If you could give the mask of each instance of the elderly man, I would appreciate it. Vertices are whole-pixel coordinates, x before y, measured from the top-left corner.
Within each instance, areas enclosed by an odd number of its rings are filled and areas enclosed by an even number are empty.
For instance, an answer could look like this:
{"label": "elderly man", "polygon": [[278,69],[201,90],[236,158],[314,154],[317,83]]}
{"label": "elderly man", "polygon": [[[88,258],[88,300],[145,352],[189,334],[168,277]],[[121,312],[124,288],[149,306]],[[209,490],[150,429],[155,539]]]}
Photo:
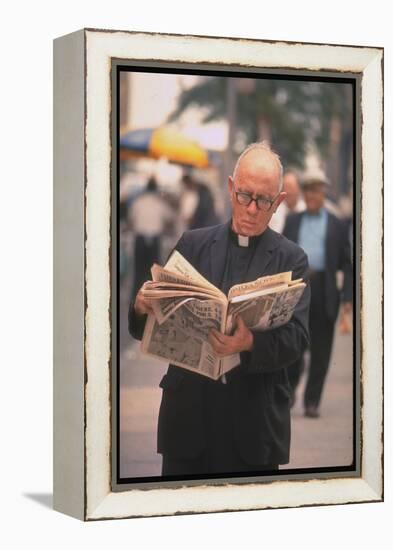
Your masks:
{"label": "elderly man", "polygon": [[[162,472],[164,476],[204,475],[275,471],[279,465],[289,462],[290,428],[290,390],[286,367],[301,357],[308,344],[308,319],[309,291],[307,287],[292,318],[285,326],[265,332],[250,331],[239,316],[233,335],[224,335],[212,329],[209,339],[216,352],[223,357],[239,352],[240,364],[223,378],[217,382],[171,364],[160,385],[163,391],[158,423],[158,452],[163,455]],[[264,143],[250,145],[238,159],[233,176],[229,178],[229,191],[232,208],[232,220],[226,224],[185,232],[175,248],[205,277],[225,292],[234,284],[285,271],[293,271],[293,278],[305,277],[308,269],[307,257],[299,247],[267,227],[271,217],[285,197],[282,187],[282,167],[278,156]],[[131,334],[140,338],[150,305],[140,292],[130,308],[129,322]]]}
{"label": "elderly man", "polygon": [[[325,203],[326,190],[329,183],[324,174],[318,171],[307,173],[303,180],[303,192],[307,211],[293,215],[288,218],[283,232],[285,236],[300,245],[307,253],[310,266],[311,301],[310,310],[310,334],[311,338],[309,371],[304,396],[305,417],[318,418],[320,414],[319,410],[324,384],[328,370],[333,342],[334,328],[341,300],[343,304],[343,311],[350,315],[352,308],[352,270],[348,232],[344,224],[331,213],[326,210]],[[298,361],[288,370],[293,392],[293,400],[302,370],[302,363]],[[344,272],[344,284],[341,292],[337,287],[337,271]]]}

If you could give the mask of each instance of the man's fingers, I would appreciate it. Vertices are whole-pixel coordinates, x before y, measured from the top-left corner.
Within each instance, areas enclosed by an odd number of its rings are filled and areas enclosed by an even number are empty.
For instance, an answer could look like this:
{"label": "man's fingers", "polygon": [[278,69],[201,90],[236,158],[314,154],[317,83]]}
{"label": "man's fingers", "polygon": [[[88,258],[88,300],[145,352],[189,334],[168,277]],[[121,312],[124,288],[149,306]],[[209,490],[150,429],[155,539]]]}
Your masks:
{"label": "man's fingers", "polygon": [[240,314],[236,318],[236,324],[235,333],[239,333],[243,332],[248,329],[243,320]]}
{"label": "man's fingers", "polygon": [[217,340],[216,341],[212,335],[209,335],[208,340],[214,351],[219,355],[221,352],[222,345]]}
{"label": "man's fingers", "polygon": [[211,330],[208,337],[208,341],[215,347],[218,346],[222,346],[222,342],[221,341],[218,337],[217,335],[217,331]]}
{"label": "man's fingers", "polygon": [[254,337],[252,331],[251,332],[240,315],[238,315],[236,319],[237,327],[235,331],[235,335],[240,342],[242,347],[242,351],[251,351],[254,341]]}
{"label": "man's fingers", "polygon": [[136,312],[141,315],[152,313],[153,313],[153,311],[150,300],[143,295],[143,289],[144,285],[143,285],[137,294],[134,307]]}
{"label": "man's fingers", "polygon": [[214,335],[217,341],[222,342],[220,343],[225,344],[227,337],[227,336],[220,332],[215,329],[211,329],[210,334]]}
{"label": "man's fingers", "polygon": [[146,304],[145,305],[146,313],[154,313],[154,311],[150,304],[148,303]]}
{"label": "man's fingers", "polygon": [[210,343],[217,355],[222,356],[228,354],[225,344],[222,343],[213,332],[213,331],[210,331],[208,338],[209,343]]}
{"label": "man's fingers", "polygon": [[237,328],[242,328],[246,326],[241,316],[242,315],[237,315],[236,318],[236,322]]}

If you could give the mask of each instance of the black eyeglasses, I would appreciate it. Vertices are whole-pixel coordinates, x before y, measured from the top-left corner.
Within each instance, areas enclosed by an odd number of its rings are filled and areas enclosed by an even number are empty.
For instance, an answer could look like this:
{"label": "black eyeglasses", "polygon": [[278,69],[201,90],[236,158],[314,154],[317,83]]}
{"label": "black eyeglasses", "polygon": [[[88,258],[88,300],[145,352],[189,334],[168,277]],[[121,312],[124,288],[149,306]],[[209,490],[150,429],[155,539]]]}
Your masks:
{"label": "black eyeglasses", "polygon": [[264,197],[259,197],[253,198],[252,194],[246,192],[238,191],[235,187],[234,190],[236,196],[237,202],[241,205],[245,206],[249,206],[253,201],[256,203],[257,209],[267,212],[269,211],[280,193],[276,194],[278,195],[272,199]]}

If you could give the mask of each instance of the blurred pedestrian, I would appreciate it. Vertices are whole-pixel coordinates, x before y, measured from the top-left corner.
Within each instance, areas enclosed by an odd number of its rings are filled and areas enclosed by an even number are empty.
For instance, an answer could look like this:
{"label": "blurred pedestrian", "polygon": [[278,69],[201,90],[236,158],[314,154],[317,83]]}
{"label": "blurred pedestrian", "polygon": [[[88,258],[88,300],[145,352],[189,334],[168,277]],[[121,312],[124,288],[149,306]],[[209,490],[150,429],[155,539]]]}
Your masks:
{"label": "blurred pedestrian", "polygon": [[[348,236],[350,248],[350,255],[352,266],[354,261],[354,253],[353,216],[353,212],[352,205],[353,203],[352,190],[348,196],[342,196],[340,199],[340,211],[341,209],[343,223]],[[351,312],[348,312],[345,308],[341,308],[341,311],[339,321],[339,330],[341,334],[350,334],[352,331],[352,317]]]}
{"label": "blurred pedestrian", "polygon": [[[324,384],[328,369],[333,342],[335,324],[341,301],[343,302],[343,310],[348,316],[352,311],[352,270],[348,232],[343,222],[326,210],[324,203],[328,182],[323,172],[306,173],[302,185],[307,211],[288,216],[283,233],[286,237],[299,244],[307,252],[310,269],[311,300],[310,311],[310,361],[307,381],[304,396],[305,415],[312,418],[317,418]],[[294,396],[301,375],[302,361],[297,361],[288,370]],[[342,290],[337,287],[337,274],[340,270],[344,273]]]}
{"label": "blurred pedestrian", "polygon": [[269,223],[269,227],[281,234],[284,228],[286,219],[289,214],[305,211],[305,203],[302,197],[301,189],[299,183],[299,179],[296,171],[291,169],[285,172],[283,178],[283,189],[286,193],[286,197],[279,207]]}
{"label": "blurred pedestrian", "polygon": [[171,220],[172,214],[168,205],[159,194],[156,179],[150,178],[144,191],[138,195],[132,203],[129,212],[129,224],[135,235],[134,252],[134,260],[133,287],[132,296],[135,297],[142,284],[147,280],[151,279],[150,269],[153,264],[161,261],[161,237],[167,225]]}
{"label": "blurred pedestrian", "polygon": [[219,222],[215,209],[213,197],[207,186],[201,183],[196,181],[190,173],[185,173],[182,180],[184,186],[184,190],[180,204],[180,213],[186,229],[193,229],[205,227],[218,224]]}

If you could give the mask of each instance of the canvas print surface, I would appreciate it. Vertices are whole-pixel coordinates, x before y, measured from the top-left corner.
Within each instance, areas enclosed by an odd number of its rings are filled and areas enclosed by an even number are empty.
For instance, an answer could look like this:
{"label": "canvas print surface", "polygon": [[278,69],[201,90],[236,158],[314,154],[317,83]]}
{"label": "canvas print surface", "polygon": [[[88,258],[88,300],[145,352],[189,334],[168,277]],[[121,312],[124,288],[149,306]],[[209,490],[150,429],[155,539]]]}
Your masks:
{"label": "canvas print surface", "polygon": [[[295,473],[355,470],[355,413],[357,400],[354,314],[356,212],[353,205],[357,182],[355,150],[356,132],[356,87],[353,78],[226,73],[119,66],[117,82],[117,116],[118,162],[117,171],[118,291],[118,483],[130,483],[143,481],[260,475],[284,476]],[[251,143],[266,143],[278,157],[283,169],[281,191],[287,194],[270,218],[263,235],[270,237],[273,250],[262,249],[259,234],[245,224],[236,232],[236,215],[268,211],[272,198],[248,188],[250,180],[241,179],[236,172],[240,155]],[[173,285],[151,288],[160,295],[146,324],[135,321],[135,301],[146,281],[156,281],[153,266],[166,266],[174,249],[182,252],[195,270],[193,284],[179,271],[176,280],[162,276],[161,283]],[[267,265],[261,255],[259,272],[255,254],[278,256],[288,240],[307,256],[308,268],[291,259],[284,268],[294,272],[289,280],[304,277],[304,287],[261,296],[252,283],[262,276],[277,276],[279,263]],[[211,357],[211,329],[230,336],[237,330],[238,316],[254,331],[254,348],[224,357],[220,371]],[[275,359],[269,362],[261,342],[259,371],[246,366],[246,354],[255,362],[255,342],[265,330],[274,343],[274,331],[280,330]],[[246,302],[236,293],[228,306],[228,280],[250,285]],[[194,254],[197,246],[205,254],[203,238],[221,242],[208,261]],[[307,308],[307,332],[304,343],[293,329]],[[286,346],[300,348],[292,364],[286,353]],[[232,447],[244,463],[226,461]],[[197,372],[202,360],[206,364],[204,376]],[[239,250],[231,251],[232,238]],[[239,415],[244,423],[239,435]],[[255,244],[257,252],[246,253]],[[248,367],[248,379],[241,373]]]}

